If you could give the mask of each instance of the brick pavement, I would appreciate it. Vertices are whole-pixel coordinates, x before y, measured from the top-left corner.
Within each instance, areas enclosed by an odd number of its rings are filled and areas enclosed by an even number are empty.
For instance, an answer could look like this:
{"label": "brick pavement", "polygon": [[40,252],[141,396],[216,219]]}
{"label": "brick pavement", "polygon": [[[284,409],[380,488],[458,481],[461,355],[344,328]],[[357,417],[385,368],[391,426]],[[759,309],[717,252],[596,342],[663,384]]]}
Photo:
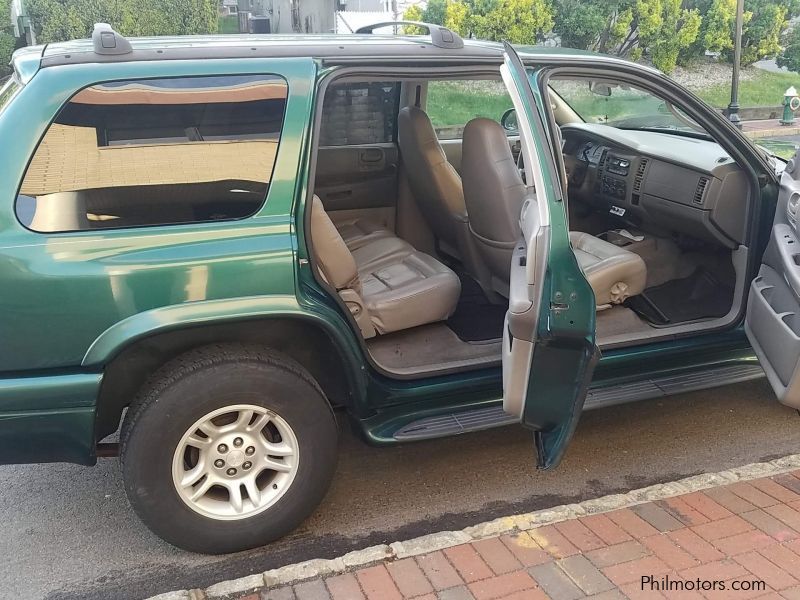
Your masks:
{"label": "brick pavement", "polygon": [[[401,560],[381,562],[339,574],[308,580],[297,584],[232,596],[236,600],[386,600],[410,598],[429,600],[551,599],[570,600],[589,598],[598,600],[679,598],[689,600],[743,599],[800,600],[800,470],[771,477],[744,481],[613,511],[564,521],[523,532],[488,538]],[[641,579],[648,576],[661,585],[661,591]],[[695,589],[685,590],[688,581]],[[708,585],[717,589],[696,589]]]}

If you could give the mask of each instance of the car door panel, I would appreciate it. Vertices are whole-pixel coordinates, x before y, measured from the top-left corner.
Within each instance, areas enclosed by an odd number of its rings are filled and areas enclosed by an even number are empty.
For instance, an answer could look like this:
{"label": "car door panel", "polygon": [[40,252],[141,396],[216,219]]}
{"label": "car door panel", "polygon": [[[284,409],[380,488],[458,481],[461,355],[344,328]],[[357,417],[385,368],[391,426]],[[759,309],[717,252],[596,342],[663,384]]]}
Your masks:
{"label": "car door panel", "polygon": [[764,254],[758,276],[753,280],[749,294],[745,330],[759,360],[779,400],[786,405],[800,409],[800,238],[798,234],[797,219],[800,212],[800,166],[797,154],[782,175],[780,191],[771,236]]}
{"label": "car door panel", "polygon": [[397,200],[397,168],[399,153],[397,145],[388,144],[339,146],[320,147],[314,189],[334,222],[343,218],[365,217],[387,224],[393,223]]}
{"label": "car door panel", "polygon": [[564,454],[582,411],[589,382],[599,355],[595,340],[595,304],[593,291],[578,264],[570,244],[561,182],[553,145],[549,141],[542,116],[546,110],[538,89],[538,73],[527,71],[512,48],[506,44],[506,61],[501,71],[518,114],[522,155],[529,189],[520,216],[522,238],[513,255],[510,276],[510,299],[503,344],[504,409],[520,419],[522,425],[533,430],[539,468],[548,469],[557,466]]}

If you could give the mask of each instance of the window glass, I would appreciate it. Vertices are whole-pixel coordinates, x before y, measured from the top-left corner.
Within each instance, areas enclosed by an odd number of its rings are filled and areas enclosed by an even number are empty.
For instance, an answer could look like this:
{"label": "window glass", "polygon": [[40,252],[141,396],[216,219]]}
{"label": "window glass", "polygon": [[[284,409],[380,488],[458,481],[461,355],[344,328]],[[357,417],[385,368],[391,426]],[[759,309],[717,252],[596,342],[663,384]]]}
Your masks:
{"label": "window glass", "polygon": [[599,123],[624,129],[634,129],[705,133],[703,129],[677,107],[643,89],[618,82],[585,79],[553,79],[548,84],[585,122]]}
{"label": "window glass", "polygon": [[4,109],[10,102],[13,96],[22,88],[12,76],[7,76],[0,79],[0,113],[2,113]]}
{"label": "window glass", "polygon": [[320,146],[336,146],[386,143],[396,142],[396,120],[399,108],[400,83],[394,82],[377,82],[365,83],[351,83],[333,84],[328,87],[324,97],[321,127]]}
{"label": "window glass", "polygon": [[500,122],[503,113],[512,107],[512,102],[504,84],[498,80],[449,80],[429,82],[427,92],[426,111],[440,139],[460,139],[463,133],[463,129],[467,122],[478,117],[488,118]]}
{"label": "window glass", "polygon": [[287,98],[287,84],[281,77],[261,76],[223,76],[129,81],[98,85],[82,90],[63,108],[43,138],[27,169],[17,200],[17,216],[23,224],[36,231],[53,232],[173,224],[243,218],[255,213],[265,200],[275,162]]}

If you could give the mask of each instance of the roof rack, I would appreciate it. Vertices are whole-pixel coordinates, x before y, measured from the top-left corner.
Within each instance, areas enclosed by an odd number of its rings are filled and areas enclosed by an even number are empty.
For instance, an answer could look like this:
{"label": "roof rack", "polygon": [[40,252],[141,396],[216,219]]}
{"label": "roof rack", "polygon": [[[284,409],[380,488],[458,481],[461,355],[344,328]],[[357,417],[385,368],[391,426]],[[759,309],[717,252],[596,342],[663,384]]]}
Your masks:
{"label": "roof rack", "polygon": [[416,26],[427,30],[431,38],[431,42],[433,46],[441,48],[459,49],[465,47],[462,38],[454,32],[440,25],[414,21],[399,20],[397,21],[386,21],[360,27],[353,33],[360,34],[372,34],[375,29],[392,26]]}
{"label": "roof rack", "polygon": [[121,35],[113,30],[113,28],[108,23],[96,23],[93,29],[92,38],[94,53],[102,55],[120,55],[127,54],[132,52],[132,48],[129,42]]}

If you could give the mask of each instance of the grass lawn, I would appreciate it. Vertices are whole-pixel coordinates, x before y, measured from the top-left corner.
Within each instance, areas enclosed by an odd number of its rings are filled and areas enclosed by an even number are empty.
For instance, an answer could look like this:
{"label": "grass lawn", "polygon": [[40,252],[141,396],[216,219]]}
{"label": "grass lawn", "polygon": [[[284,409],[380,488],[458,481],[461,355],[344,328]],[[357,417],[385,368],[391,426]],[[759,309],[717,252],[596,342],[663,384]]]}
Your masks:
{"label": "grass lawn", "polygon": [[[427,105],[429,114],[435,127],[443,127],[463,125],[475,117],[486,117],[499,120],[504,111],[513,106],[500,81],[450,81],[446,82],[430,82]],[[655,99],[640,93],[615,91],[613,99],[592,95],[581,89],[571,90],[562,83],[558,91],[580,113],[593,120],[593,116],[602,115],[610,120],[634,114],[658,114],[659,110]],[[775,73],[759,70],[751,78],[740,82],[740,105],[744,107],[751,106],[779,106],[785,90],[792,85],[800,89],[800,73]],[[723,108],[728,105],[730,98],[730,85],[723,84],[695,91],[698,95],[713,106]]]}
{"label": "grass lawn", "polygon": [[442,127],[463,125],[472,119],[478,117],[486,117],[499,121],[504,111],[512,107],[512,102],[501,82],[487,81],[444,81],[429,83],[427,102],[427,111],[434,127]]}
{"label": "grass lawn", "polygon": [[[775,73],[759,70],[752,79],[741,81],[739,91],[739,102],[742,107],[755,106],[777,106],[781,104],[786,89],[793,85],[800,90],[800,73]],[[726,84],[714,86],[704,90],[696,91],[697,95],[713,106],[723,108],[727,106],[730,101],[730,86]]]}
{"label": "grass lawn", "polygon": [[761,139],[756,141],[756,143],[777,155],[787,160],[795,154],[796,148],[796,142],[787,141],[778,139]]}

